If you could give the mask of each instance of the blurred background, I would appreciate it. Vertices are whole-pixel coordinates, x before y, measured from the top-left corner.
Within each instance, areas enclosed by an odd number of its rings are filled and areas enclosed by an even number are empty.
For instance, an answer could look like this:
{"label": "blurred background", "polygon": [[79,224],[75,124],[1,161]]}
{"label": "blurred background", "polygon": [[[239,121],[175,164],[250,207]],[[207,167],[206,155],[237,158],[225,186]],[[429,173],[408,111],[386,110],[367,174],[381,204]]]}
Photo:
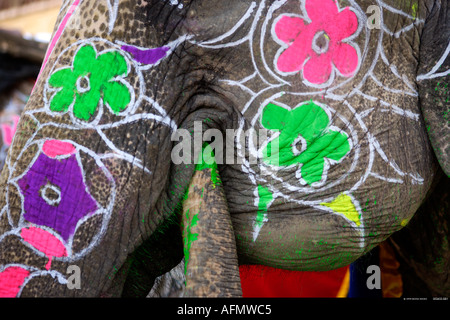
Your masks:
{"label": "blurred background", "polygon": [[25,38],[39,40],[37,41],[48,42],[50,38],[62,1],[63,0],[0,0],[0,29],[13,31],[22,33]]}
{"label": "blurred background", "polygon": [[0,0],[0,170],[3,166],[8,148],[12,141],[20,115],[29,97],[37,77],[56,22],[57,16],[63,0]]}

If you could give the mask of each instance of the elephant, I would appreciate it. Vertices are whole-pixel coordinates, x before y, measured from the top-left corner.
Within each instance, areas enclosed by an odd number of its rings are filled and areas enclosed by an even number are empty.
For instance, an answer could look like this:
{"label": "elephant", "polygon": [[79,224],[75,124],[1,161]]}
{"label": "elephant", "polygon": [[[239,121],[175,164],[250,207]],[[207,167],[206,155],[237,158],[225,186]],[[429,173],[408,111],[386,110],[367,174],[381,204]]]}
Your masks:
{"label": "elephant", "polygon": [[148,295],[155,279],[185,260],[185,296],[206,297],[241,297],[239,265],[256,264],[297,271],[327,271],[351,264],[388,238],[415,278],[420,278],[428,294],[446,296],[450,291],[448,272],[448,177],[450,173],[450,155],[448,142],[450,5],[446,0],[235,0],[230,1],[168,0],[64,0],[36,84],[21,117],[0,178],[0,296],[138,297]]}

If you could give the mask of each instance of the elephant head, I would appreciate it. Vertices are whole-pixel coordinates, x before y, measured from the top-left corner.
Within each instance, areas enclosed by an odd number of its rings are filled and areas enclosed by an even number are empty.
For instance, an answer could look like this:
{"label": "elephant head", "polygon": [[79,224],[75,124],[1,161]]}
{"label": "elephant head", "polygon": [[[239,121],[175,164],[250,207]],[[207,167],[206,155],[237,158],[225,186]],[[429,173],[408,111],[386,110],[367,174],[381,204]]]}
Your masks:
{"label": "elephant head", "polygon": [[260,264],[292,270],[327,270],[344,267],[408,224],[426,197],[441,169],[449,175],[449,156],[442,115],[448,108],[448,91],[442,86],[448,79],[448,26],[449,8],[446,2],[427,0],[391,4],[378,0],[374,16],[369,13],[374,1],[295,0],[259,1],[64,0],[37,84],[23,113],[1,177],[0,218],[0,281],[6,295],[83,296],[138,295],[148,293],[155,277],[171,269],[185,256],[188,294],[199,296],[240,295],[238,264]]}

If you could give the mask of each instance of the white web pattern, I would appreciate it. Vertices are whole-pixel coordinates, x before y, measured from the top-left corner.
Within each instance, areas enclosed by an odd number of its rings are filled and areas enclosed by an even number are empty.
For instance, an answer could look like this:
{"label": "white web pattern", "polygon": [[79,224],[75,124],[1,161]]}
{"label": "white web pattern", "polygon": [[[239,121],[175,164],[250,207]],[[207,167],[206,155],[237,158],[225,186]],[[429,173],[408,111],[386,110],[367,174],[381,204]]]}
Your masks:
{"label": "white web pattern", "polygon": [[[376,50],[371,63],[366,72],[350,91],[344,94],[339,93],[343,86],[353,80],[353,77],[333,85],[334,80],[338,75],[332,74],[329,81],[322,85],[315,85],[307,81],[302,81],[311,91],[295,91],[290,83],[272,68],[266,59],[264,45],[270,29],[269,23],[276,10],[282,7],[288,0],[275,1],[268,7],[266,1],[262,0],[259,4],[253,0],[235,25],[221,35],[209,40],[196,42],[193,35],[185,35],[167,45],[169,55],[181,42],[188,41],[195,45],[212,50],[242,46],[248,46],[253,68],[248,75],[238,81],[222,79],[223,83],[240,89],[250,96],[241,111],[239,131],[243,131],[247,119],[254,128],[261,117],[261,109],[251,116],[250,110],[254,103],[265,94],[276,92],[261,103],[275,102],[285,94],[301,97],[321,97],[345,107],[361,130],[367,142],[364,147],[368,158],[367,167],[358,180],[345,193],[352,201],[357,211],[362,213],[358,201],[352,197],[352,193],[360,188],[369,177],[395,184],[404,184],[407,178],[412,184],[423,184],[424,180],[417,172],[407,172],[401,169],[393,159],[389,158],[375,135],[371,133],[365,120],[374,112],[393,113],[410,121],[420,121],[419,114],[364,92],[363,86],[370,80],[382,91],[417,98],[418,93],[414,85],[389,59],[382,42],[384,37],[400,38],[424,23],[423,19],[411,16],[378,0],[377,4],[383,12],[399,15],[412,21],[399,30],[391,31],[381,17],[381,27],[378,33]],[[121,51],[122,42],[113,43],[100,38],[93,38],[78,41],[62,51],[57,60],[69,49],[89,44],[95,47],[99,43],[106,45],[108,51],[120,51],[125,58],[128,70],[136,73],[139,84],[136,89],[125,79],[115,79],[130,90],[131,104],[122,112],[117,114],[118,120],[108,123],[101,123],[102,116],[109,106],[101,104],[96,118],[90,122],[83,122],[71,115],[71,124],[54,121],[41,122],[38,115],[43,114],[53,117],[61,116],[50,110],[47,95],[53,91],[46,82],[44,90],[44,99],[42,108],[26,111],[23,115],[33,121],[36,129],[12,163],[9,156],[5,163],[9,173],[6,191],[6,205],[0,212],[0,218],[5,218],[12,230],[0,236],[0,243],[10,235],[19,237],[22,229],[30,225],[23,217],[23,208],[20,220],[15,222],[8,203],[10,188],[20,189],[16,181],[30,169],[32,162],[19,177],[15,176],[18,162],[32,146],[37,146],[40,151],[45,140],[39,138],[43,131],[49,127],[59,130],[92,130],[110,150],[101,154],[71,140],[78,153],[83,152],[94,161],[111,183],[111,195],[107,206],[98,205],[97,215],[103,216],[101,229],[86,248],[75,254],[71,252],[72,242],[68,243],[68,257],[58,258],[63,261],[76,260],[90,252],[104,234],[114,205],[117,185],[105,164],[106,160],[113,158],[124,160],[147,174],[152,174],[142,160],[119,148],[106,134],[106,130],[130,125],[141,120],[148,120],[170,128],[174,132],[178,127],[160,104],[148,96],[143,74],[153,67],[135,61],[128,52]],[[276,169],[260,164],[258,173],[245,158],[243,146],[238,143],[238,153],[243,161],[242,170],[254,185],[255,206],[258,206],[259,198],[256,187],[260,184],[267,185],[275,198],[327,211],[320,203],[333,201],[334,195],[324,199],[306,200],[293,198],[288,193],[317,193],[336,186],[356,168],[363,147],[352,124],[332,107],[324,106],[328,113],[335,115],[349,130],[354,158],[348,171],[338,179],[325,185],[309,186],[291,184],[276,174]],[[369,39],[366,14],[354,0],[348,0],[359,21],[358,29],[349,41],[353,41],[362,33],[366,33],[366,41],[362,50],[355,44],[360,64],[366,56]],[[50,275],[62,284],[67,283],[66,276],[54,270],[45,271],[21,264],[0,265],[0,274],[9,267],[21,267],[31,274],[23,284],[22,289],[32,277]],[[445,51],[434,67],[429,72],[417,76],[417,81],[449,75],[450,70],[440,71],[440,67],[450,53],[450,42]],[[387,86],[373,72],[380,62],[390,70],[390,75],[403,85],[401,89]],[[105,0],[108,8],[108,32],[112,33],[117,19],[119,0]],[[379,158],[395,172],[395,176],[383,176],[373,169],[375,157]],[[350,101],[353,96],[370,103],[378,103],[379,107],[372,107],[357,111]],[[360,247],[364,246],[364,228],[359,227],[352,221],[348,220],[351,226],[361,233]],[[250,24],[249,32],[235,40],[234,36],[246,24]],[[183,9],[183,4],[176,0],[165,0],[168,4]],[[262,154],[260,149],[250,144],[249,151],[257,156]],[[62,10],[66,10],[70,3],[78,5],[83,1],[64,1]],[[153,112],[140,112],[143,103],[152,107]],[[303,17],[307,19],[304,0],[300,0]],[[261,224],[254,231],[253,239],[256,240],[261,229]],[[58,234],[48,228],[42,227],[56,238]],[[249,85],[256,80],[262,85],[256,87]],[[271,181],[276,181],[280,187],[275,188]],[[32,248],[39,255],[44,255],[39,250]],[[86,221],[87,217],[79,221],[79,225]],[[364,219],[361,214],[361,223],[364,227]],[[79,153],[76,160],[81,163]]]}
{"label": "white web pattern", "polygon": [[[359,180],[345,193],[349,195],[363,185],[369,177],[396,184],[403,184],[407,178],[413,184],[423,184],[423,178],[416,172],[406,172],[399,167],[394,160],[387,156],[376,136],[371,133],[365,121],[366,117],[373,112],[392,113],[406,118],[413,121],[419,121],[420,114],[391,103],[381,98],[363,92],[363,88],[369,79],[378,86],[380,90],[390,93],[412,97],[418,97],[418,92],[406,75],[400,73],[396,65],[389,61],[382,43],[385,37],[401,38],[416,27],[423,24],[424,20],[410,15],[390,6],[379,0],[376,4],[381,8],[381,12],[400,15],[412,21],[395,32],[390,30],[383,20],[383,13],[381,16],[381,31],[379,29],[376,50],[372,62],[360,82],[353,86],[352,90],[346,94],[338,93],[340,88],[347,80],[334,87],[331,82],[326,84],[326,91],[318,90],[322,87],[303,82],[318,91],[300,92],[286,91],[286,87],[290,87],[290,83],[281,77],[270,67],[265,58],[264,49],[265,34],[269,27],[269,21],[275,11],[287,1],[276,1],[265,12],[266,6],[265,1],[261,1],[258,7],[257,2],[252,2],[245,13],[234,27],[222,35],[214,39],[194,44],[211,49],[218,49],[248,44],[254,68],[249,75],[240,80],[221,80],[226,84],[239,88],[251,97],[242,109],[242,117],[239,130],[243,132],[245,123],[244,118],[253,102],[267,92],[275,90],[279,87],[280,92],[265,100],[275,102],[277,98],[287,93],[298,96],[320,96],[345,106],[351,113],[367,139],[368,164],[366,169]],[[320,203],[333,200],[331,198],[309,201],[293,198],[287,194],[293,191],[302,192],[318,192],[324,189],[307,188],[289,184],[262,165],[259,166],[259,173],[255,172],[249,162],[245,160],[243,147],[238,144],[238,151],[243,159],[242,170],[247,174],[254,185],[263,184],[269,187],[274,196],[303,205],[307,205],[320,210],[324,210]],[[378,79],[374,72],[379,63],[386,65],[394,77],[403,85],[402,89],[388,87]],[[439,66],[449,54],[450,48],[450,43],[446,51],[433,69],[425,75],[418,75],[417,80],[441,76],[448,74],[449,70],[437,73]],[[374,161],[376,156],[380,157],[388,167],[392,168],[396,176],[384,176],[373,170]],[[353,97],[358,97],[376,104],[380,107],[357,110],[349,100]],[[349,1],[361,25],[367,25],[367,15],[358,5],[355,1]],[[226,42],[231,39],[240,26],[246,24],[252,23],[248,33],[237,40]],[[257,78],[264,85],[256,89],[246,84]],[[251,127],[255,125],[262,113],[257,112],[250,122]],[[354,150],[357,160],[361,146],[356,143]],[[277,181],[283,188],[275,188],[268,179]],[[259,43],[252,41],[258,31],[261,39]],[[250,147],[250,151],[256,154],[260,154],[261,150]],[[367,26],[365,30],[361,28],[355,33],[364,32],[368,33]],[[360,213],[359,205],[356,200],[353,202]],[[363,59],[366,52],[365,47],[363,53],[358,56]],[[255,206],[259,200],[255,191]],[[348,174],[355,168],[354,162]],[[262,59],[262,63],[257,64],[257,59]],[[304,0],[301,6],[304,10]]]}

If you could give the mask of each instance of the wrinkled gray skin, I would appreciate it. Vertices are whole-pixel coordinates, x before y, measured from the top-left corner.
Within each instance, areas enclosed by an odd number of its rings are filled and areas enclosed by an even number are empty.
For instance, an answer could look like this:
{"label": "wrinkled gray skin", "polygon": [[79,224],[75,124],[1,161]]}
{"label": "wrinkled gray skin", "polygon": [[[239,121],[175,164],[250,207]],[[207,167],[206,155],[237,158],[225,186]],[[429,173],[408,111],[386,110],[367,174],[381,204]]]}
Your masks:
{"label": "wrinkled gray skin", "polygon": [[[203,121],[203,130],[214,129],[262,128],[261,111],[270,102],[289,109],[311,100],[328,111],[331,129],[336,127],[351,138],[351,150],[341,161],[329,162],[328,171],[318,184],[302,184],[296,166],[273,171],[259,159],[257,165],[234,164],[218,165],[236,241],[239,264],[260,264],[293,270],[329,270],[347,265],[405,226],[411,234],[421,234],[420,224],[414,216],[438,182],[448,186],[450,163],[448,144],[448,89],[448,49],[450,9],[447,1],[339,1],[339,8],[351,6],[358,18],[358,30],[351,35],[351,45],[359,49],[357,68],[353,76],[343,75],[334,69],[331,81],[318,88],[305,81],[308,76],[300,72],[280,73],[274,62],[285,48],[273,28],[282,15],[306,18],[304,1],[181,1],[178,6],[166,1],[95,1],[83,0],[76,10],[78,16],[65,29],[45,65],[19,125],[1,180],[2,187],[0,225],[0,272],[13,264],[30,267],[34,275],[21,289],[20,296],[146,296],[156,277],[176,266],[184,256],[179,222],[183,198],[195,169],[195,164],[174,164],[171,159],[173,124],[178,128],[194,129],[194,121]],[[45,138],[70,141],[81,160],[87,189],[104,211],[80,222],[71,238],[69,257],[54,257],[49,272],[44,272],[49,259],[23,240],[19,232],[26,224],[22,192],[12,181],[27,172],[40,148],[34,141],[42,143]],[[133,62],[126,78],[136,97],[147,97],[117,116],[107,107],[95,127],[74,118],[71,112],[49,112],[48,103],[54,93],[46,81],[55,71],[72,65],[75,50],[87,43],[93,45],[99,53],[107,49],[118,51],[123,44],[145,48],[171,47],[166,56],[156,64],[144,65]],[[449,281],[437,284],[436,278],[448,279],[448,242],[448,211],[435,207],[420,214],[433,221],[425,241],[431,239],[440,245],[426,261],[408,261],[420,275],[428,294],[448,295]],[[78,265],[81,271],[81,289],[69,290],[64,280],[68,265]],[[375,3],[383,8],[381,29],[367,29],[368,6]],[[414,247],[398,240],[396,248],[407,259],[414,260],[425,245],[417,238]],[[269,188],[274,200],[267,203],[257,195],[261,188]],[[65,1],[57,25],[62,21],[71,4]],[[213,274],[208,276],[215,288],[227,287],[228,283],[215,283]],[[255,220],[266,212],[261,228],[255,228]],[[344,210],[332,202],[345,199]],[[141,67],[142,79],[137,76],[136,66]],[[351,220],[345,213],[358,212]],[[207,230],[213,237],[218,230]],[[441,262],[438,269],[432,260]]]}
{"label": "wrinkled gray skin", "polygon": [[184,259],[181,263],[168,272],[155,279],[155,283],[147,296],[148,298],[161,297],[184,297],[185,287],[184,262]]}

